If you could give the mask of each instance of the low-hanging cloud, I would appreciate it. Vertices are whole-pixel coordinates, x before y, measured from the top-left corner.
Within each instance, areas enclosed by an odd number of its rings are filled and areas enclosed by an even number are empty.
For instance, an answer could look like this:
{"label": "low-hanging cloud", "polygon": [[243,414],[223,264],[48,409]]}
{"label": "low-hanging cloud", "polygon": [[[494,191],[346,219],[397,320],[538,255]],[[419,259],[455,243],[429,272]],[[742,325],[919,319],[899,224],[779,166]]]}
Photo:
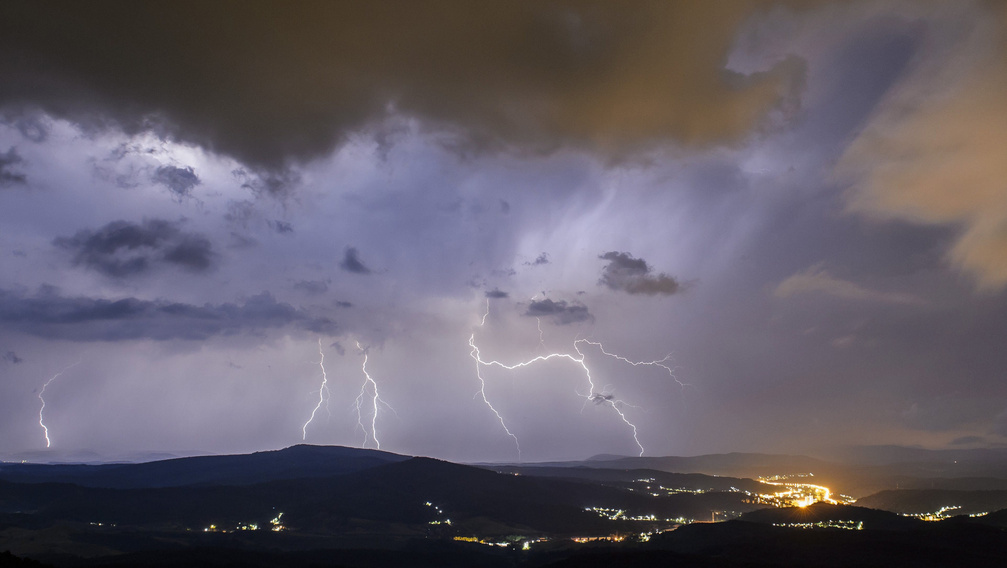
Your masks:
{"label": "low-hanging cloud", "polygon": [[8,151],[0,154],[0,187],[18,184],[24,184],[27,178],[24,174],[17,171],[16,169],[19,164],[23,162],[23,158],[18,153],[15,147],[11,147]]}
{"label": "low-hanging cloud", "polygon": [[81,265],[113,278],[122,278],[142,274],[159,265],[172,265],[194,272],[203,272],[211,267],[214,255],[210,241],[202,235],[181,231],[180,223],[157,219],[148,219],[139,224],[126,221],[114,221],[96,230],[82,230],[70,237],[58,237],[52,242],[56,246],[71,253],[74,265]]}
{"label": "low-hanging cloud", "polygon": [[587,307],[578,303],[569,303],[562,300],[553,302],[550,298],[531,302],[524,314],[525,316],[549,318],[554,323],[561,325],[565,325],[587,321],[593,321],[594,317],[589,312]]}
{"label": "low-hanging cloud", "polygon": [[64,296],[51,287],[44,287],[32,296],[13,291],[0,290],[0,328],[50,339],[65,339],[77,341],[115,341],[139,339],[168,340],[202,340],[217,336],[232,336],[290,327],[314,333],[333,334],[337,328],[335,322],[328,318],[310,314],[289,304],[280,302],[267,292],[252,296],[239,303],[208,304],[198,305],[160,300],[151,301],[128,297],[113,300],[98,298]]}
{"label": "low-hanging cloud", "polygon": [[360,260],[358,250],[353,247],[348,247],[345,251],[343,260],[340,263],[340,267],[344,270],[352,273],[361,274],[370,274],[372,271]]}
{"label": "low-hanging cloud", "polygon": [[289,222],[284,221],[280,220],[271,220],[266,222],[269,227],[279,234],[286,234],[288,235],[294,233],[293,225]]}
{"label": "low-hanging cloud", "polygon": [[10,0],[0,23],[0,65],[6,80],[0,86],[0,106],[35,108],[94,130],[114,125],[130,133],[148,130],[234,157],[258,171],[282,171],[287,165],[323,156],[349,137],[394,115],[407,115],[463,136],[466,150],[510,147],[531,152],[549,152],[567,144],[615,156],[670,140],[694,146],[741,139],[800,84],[803,68],[789,59],[764,72],[746,76],[724,68],[738,26],[767,3],[763,0],[725,2],[637,0],[629,7],[613,2],[543,2],[532,0],[480,3],[451,0],[393,3],[312,1],[289,3],[263,1],[62,3]]}
{"label": "low-hanging cloud", "polygon": [[598,257],[609,262],[603,269],[599,284],[614,290],[623,291],[630,294],[659,295],[671,295],[681,291],[681,282],[663,272],[653,276],[651,267],[641,258],[634,258],[630,253],[610,251]]}
{"label": "low-hanging cloud", "polygon": [[196,174],[194,168],[188,167],[183,168],[172,166],[161,166],[156,169],[152,175],[152,181],[168,188],[176,198],[191,197],[192,189],[201,184],[201,180]]}

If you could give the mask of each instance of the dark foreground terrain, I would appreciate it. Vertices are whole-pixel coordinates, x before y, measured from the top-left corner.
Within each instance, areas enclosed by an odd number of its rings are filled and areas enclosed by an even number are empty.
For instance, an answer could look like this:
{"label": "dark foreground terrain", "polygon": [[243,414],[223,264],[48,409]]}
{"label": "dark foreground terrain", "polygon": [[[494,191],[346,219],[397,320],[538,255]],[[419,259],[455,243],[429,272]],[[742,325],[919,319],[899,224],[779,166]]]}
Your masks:
{"label": "dark foreground terrain", "polygon": [[816,566],[1007,566],[1007,511],[984,511],[928,523],[912,516],[917,508],[941,505],[943,511],[975,510],[1001,501],[1002,493],[992,490],[887,491],[862,499],[856,506],[820,503],[804,507],[768,507],[756,497],[780,490],[780,486],[744,477],[720,477],[694,472],[670,472],[665,464],[649,462],[653,469],[613,467],[612,463],[553,464],[548,467],[476,467],[374,451],[298,445],[284,450],[246,455],[186,458],[138,464],[78,465],[0,464],[0,567],[257,566],[429,567],[668,566],[810,567]]}

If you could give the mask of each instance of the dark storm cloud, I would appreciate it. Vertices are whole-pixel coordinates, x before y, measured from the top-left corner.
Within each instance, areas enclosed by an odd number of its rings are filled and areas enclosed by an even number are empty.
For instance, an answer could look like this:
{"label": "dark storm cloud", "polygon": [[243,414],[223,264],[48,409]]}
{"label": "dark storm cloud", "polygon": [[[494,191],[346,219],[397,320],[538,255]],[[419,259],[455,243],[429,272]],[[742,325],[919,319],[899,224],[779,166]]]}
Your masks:
{"label": "dark storm cloud", "polygon": [[28,296],[17,292],[0,290],[0,328],[51,339],[66,339],[80,341],[112,341],[136,339],[168,340],[175,339],[201,340],[216,336],[228,336],[291,327],[316,333],[333,333],[337,326],[331,319],[311,315],[286,303],[277,302],[267,291],[249,298],[240,304],[231,303],[194,305],[163,300],[149,301],[130,297],[114,300],[62,296],[51,287],[43,287],[36,295]]}
{"label": "dark storm cloud", "polygon": [[550,263],[547,253],[543,252],[532,262],[526,262],[523,264],[530,266],[536,266],[548,264]]}
{"label": "dark storm cloud", "polygon": [[19,109],[15,110],[11,109],[3,113],[3,121],[14,126],[25,139],[35,143],[41,143],[48,139],[50,127],[48,119],[39,112],[26,109]]}
{"label": "dark storm cloud", "polygon": [[505,292],[498,289],[494,289],[485,292],[485,297],[491,299],[496,299],[509,298],[509,293]]}
{"label": "dark storm cloud", "polygon": [[109,277],[120,278],[141,274],[160,264],[171,264],[196,272],[206,271],[211,265],[214,256],[210,242],[201,235],[183,232],[178,223],[156,219],[148,219],[139,224],[123,221],[114,221],[97,230],[81,230],[71,237],[59,237],[52,241],[54,245],[73,254],[73,263],[93,269]]}
{"label": "dark storm cloud", "polygon": [[17,171],[17,166],[24,161],[17,152],[15,147],[11,147],[6,153],[0,153],[0,187],[17,184],[24,184],[26,181],[26,175]]}
{"label": "dark storm cloud", "polygon": [[259,167],[250,171],[243,169],[233,170],[232,175],[241,183],[241,187],[249,190],[258,195],[265,194],[277,196],[284,196],[301,181],[298,173],[288,169],[269,170]]}
{"label": "dark storm cloud", "polygon": [[603,269],[602,275],[599,281],[599,285],[604,285],[613,290],[618,290],[633,294],[658,295],[672,295],[681,290],[681,283],[665,273],[651,275],[652,270],[643,259],[637,259],[628,253],[611,251],[598,257],[610,261]]}
{"label": "dark storm cloud", "polygon": [[201,183],[200,179],[196,174],[192,167],[181,168],[173,166],[161,166],[155,170],[152,176],[153,181],[166,187],[178,198],[186,197],[190,197],[192,189]]}
{"label": "dark storm cloud", "polygon": [[524,315],[534,317],[549,317],[555,324],[564,325],[588,321],[592,321],[594,318],[589,312],[587,307],[581,304],[573,303],[569,303],[565,301],[554,301],[550,299],[539,300],[530,303]]}
{"label": "dark storm cloud", "polygon": [[19,364],[23,362],[23,359],[17,355],[14,351],[6,351],[0,359],[9,362],[13,364]]}
{"label": "dark storm cloud", "polygon": [[328,291],[329,287],[327,281],[319,280],[312,281],[306,280],[295,282],[293,288],[311,295],[319,295]]}
{"label": "dark storm cloud", "polygon": [[[616,156],[671,139],[694,145],[740,139],[791,94],[804,70],[789,59],[762,73],[746,77],[723,68],[738,26],[768,2],[757,0],[727,2],[638,0],[631,4],[608,2],[473,2],[450,0],[423,2],[284,2],[259,0],[148,2],[69,2],[7,0],[0,21],[0,107],[39,109],[93,130],[116,126],[129,133],[148,130],[235,157],[259,172],[283,172],[293,162],[303,162],[328,153],[353,133],[400,113],[463,136],[465,150],[507,147],[546,153],[566,143]],[[284,179],[265,177],[261,188],[281,191]]]}
{"label": "dark storm cloud", "polygon": [[339,263],[341,268],[346,271],[358,274],[369,274],[372,272],[359,258],[359,254],[356,248],[350,247],[346,249],[343,260]]}
{"label": "dark storm cloud", "polygon": [[291,223],[279,220],[272,220],[267,222],[270,227],[276,232],[280,234],[290,234],[294,232],[293,227]]}

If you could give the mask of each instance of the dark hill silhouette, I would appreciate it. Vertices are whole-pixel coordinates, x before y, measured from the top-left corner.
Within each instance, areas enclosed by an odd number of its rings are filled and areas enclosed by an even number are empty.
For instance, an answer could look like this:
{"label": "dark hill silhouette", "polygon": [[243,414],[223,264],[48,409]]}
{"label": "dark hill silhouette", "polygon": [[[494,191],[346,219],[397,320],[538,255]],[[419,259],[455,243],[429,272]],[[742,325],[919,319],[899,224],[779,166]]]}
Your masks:
{"label": "dark hill silhouette", "polygon": [[993,527],[997,527],[1003,529],[1007,529],[1007,509],[1001,509],[1003,510],[996,511],[977,517],[967,517],[965,516],[956,518],[956,520],[971,523],[985,525]]}
{"label": "dark hill silhouette", "polygon": [[656,521],[613,521],[585,508],[600,507],[626,510],[626,516],[654,515],[659,519],[680,517],[709,519],[711,510],[751,511],[758,506],[743,502],[744,493],[686,494],[660,498],[588,482],[504,474],[427,458],[414,458],[341,475],[322,478],[283,479],[254,485],[196,486],[132,489],[91,488],[67,484],[20,484],[0,481],[0,513],[22,512],[53,522],[63,520],[137,526],[201,529],[212,524],[224,527],[253,522],[263,526],[280,511],[285,513],[284,522],[297,530],[335,534],[351,530],[425,534],[431,521],[453,520],[452,530],[484,534],[571,534],[576,533],[607,534],[615,530],[639,530],[638,522],[651,527]]}
{"label": "dark hill silhouette", "polygon": [[936,511],[943,507],[958,507],[949,511],[948,515],[968,514],[988,512],[1007,508],[1007,491],[965,491],[921,489],[917,490],[887,490],[859,499],[857,505],[904,514],[916,514]]}
{"label": "dark hill silhouette", "polygon": [[[175,486],[120,488],[45,482],[27,483],[0,481],[0,549],[60,566],[93,567],[102,566],[341,566],[365,568],[389,566],[659,566],[675,565],[768,567],[841,566],[1002,566],[1007,554],[1007,511],[930,523],[878,510],[820,503],[804,508],[758,510],[738,492],[712,492],[654,497],[643,491],[628,491],[619,485],[652,476],[657,484],[737,484],[746,480],[640,470],[530,467],[522,475],[436,460],[345,448],[298,446],[275,452],[111,466],[109,470],[82,470],[77,466],[55,466],[44,473],[68,479],[98,471],[86,481],[125,485],[179,484]],[[638,533],[671,528],[675,517],[709,519],[711,510],[745,512],[740,521],[690,524],[652,537],[651,542],[575,545],[563,537]],[[455,536],[503,539],[515,535],[550,538],[528,552],[452,540]],[[654,515],[658,520],[606,519],[587,507],[624,510],[624,517]],[[861,530],[802,528],[829,521],[859,522]],[[269,522],[281,513],[285,532],[271,532]],[[128,475],[151,476],[141,481],[130,481]],[[253,523],[261,530],[234,530]]]}
{"label": "dark hill silhouette", "polygon": [[331,476],[360,471],[388,463],[406,460],[410,457],[375,450],[330,446],[297,445],[285,449],[236,455],[186,457],[136,464],[80,465],[50,464],[0,464],[0,480],[24,483],[71,483],[79,486],[123,489],[177,487],[189,485],[248,485],[276,480]]}
{"label": "dark hill silhouette", "polygon": [[[940,568],[950,566],[987,567],[992,568],[1002,566],[1007,554],[1007,533],[996,528],[981,526],[965,526],[944,522],[931,523],[917,522],[915,528],[904,530],[870,530],[855,530],[790,528],[736,520],[722,523],[688,525],[671,532],[655,536],[644,548],[691,555],[718,562],[717,566],[757,567],[818,568],[908,566],[920,568]],[[666,566],[651,558],[634,566]],[[587,563],[571,564],[566,565],[597,565]]]}

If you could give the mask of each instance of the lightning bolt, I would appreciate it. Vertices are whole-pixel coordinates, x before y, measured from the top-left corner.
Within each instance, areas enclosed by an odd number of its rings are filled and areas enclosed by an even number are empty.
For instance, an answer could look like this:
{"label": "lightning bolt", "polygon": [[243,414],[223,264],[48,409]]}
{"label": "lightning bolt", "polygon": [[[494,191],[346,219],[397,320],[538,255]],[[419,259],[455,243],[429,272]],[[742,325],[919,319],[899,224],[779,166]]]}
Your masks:
{"label": "lightning bolt", "polygon": [[44,397],[45,389],[56,379],[71,368],[81,363],[82,359],[64,368],[55,374],[44,383],[37,396],[41,403],[39,411],[39,424],[43,430],[46,442],[46,448],[51,448],[51,442],[48,429],[44,422],[44,411],[46,404]]}
{"label": "lightning bolt", "polygon": [[[480,388],[477,394],[494,414],[508,436],[512,438],[516,447],[519,463],[521,460],[521,450],[520,443],[516,435],[511,432],[501,414],[492,404],[487,397],[485,389],[486,383],[484,378],[481,373],[482,366],[487,364],[481,358],[479,349],[475,343],[475,332],[470,336],[469,343],[471,350],[470,355],[476,363],[476,374],[480,384]],[[482,321],[485,322],[485,315]]]}
{"label": "lightning bolt", "polygon": [[[355,400],[355,404],[358,422],[358,426],[364,433],[364,440],[362,446],[366,448],[368,437],[373,440],[377,449],[381,449],[380,441],[377,436],[376,422],[378,417],[379,405],[383,405],[394,412],[394,409],[386,402],[380,398],[377,382],[371,377],[366,368],[368,360],[368,350],[364,348],[357,342],[357,348],[363,353],[364,357],[362,368],[365,378],[364,382],[361,386],[360,392]],[[368,386],[371,392],[370,399],[371,403],[370,418],[370,427],[369,432],[364,423],[364,418],[362,408],[368,393]]]}
{"label": "lightning bolt", "polygon": [[316,414],[324,403],[326,407],[329,399],[329,390],[327,384],[327,376],[324,364],[324,354],[322,348],[321,337],[318,341],[320,359],[319,364],[322,375],[322,381],[318,390],[319,398],[318,403],[312,411],[309,418],[302,427],[302,440],[306,440],[306,431],[308,426],[314,419]]}
{"label": "lightning bolt", "polygon": [[605,350],[604,346],[599,342],[592,341],[585,339],[578,339],[577,342],[582,342],[597,347],[603,354],[634,366],[652,366],[662,368],[669,374],[670,378],[683,388],[691,385],[681,382],[676,376],[673,368],[665,364],[673,356],[669,354],[662,359],[653,361],[633,361],[617,354],[611,353]]}
{"label": "lightning bolt", "polygon": [[[622,408],[626,403],[609,395],[598,393],[589,367],[586,362],[586,357],[580,349],[581,342],[598,346],[604,353],[614,357],[620,357],[604,351],[600,343],[592,342],[585,339],[579,339],[574,342],[574,349],[577,355],[557,352],[537,356],[528,360],[512,364],[506,364],[496,360],[484,360],[481,356],[481,352],[475,341],[475,332],[469,337],[470,355],[476,363],[476,374],[481,386],[477,394],[497,418],[505,432],[514,440],[520,461],[521,453],[519,440],[508,427],[500,412],[493,406],[486,394],[486,381],[481,372],[483,367],[495,366],[511,371],[553,359],[565,359],[579,366],[585,374],[589,389],[587,395],[574,392],[585,399],[585,407],[588,402],[609,406],[631,430],[641,457],[645,450],[640,440],[637,426],[629,420]],[[540,336],[540,346],[544,346],[543,334],[540,321],[537,317]],[[489,308],[487,302],[487,312],[483,317],[480,326],[484,325]],[[662,366],[666,359],[651,363]],[[622,359],[632,364],[628,359]]]}

